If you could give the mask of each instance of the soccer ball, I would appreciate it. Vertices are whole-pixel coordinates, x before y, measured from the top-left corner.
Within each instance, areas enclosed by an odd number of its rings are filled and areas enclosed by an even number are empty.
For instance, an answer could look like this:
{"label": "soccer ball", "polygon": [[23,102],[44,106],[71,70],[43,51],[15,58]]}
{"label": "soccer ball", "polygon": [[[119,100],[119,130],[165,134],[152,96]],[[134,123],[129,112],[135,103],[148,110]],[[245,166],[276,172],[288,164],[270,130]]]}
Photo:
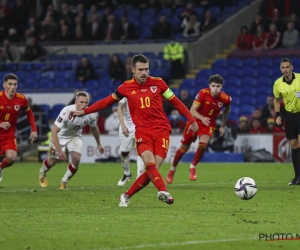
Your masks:
{"label": "soccer ball", "polygon": [[247,177],[243,177],[238,180],[235,185],[235,193],[240,199],[247,200],[252,199],[255,195],[257,191],[257,186],[255,182],[252,178]]}

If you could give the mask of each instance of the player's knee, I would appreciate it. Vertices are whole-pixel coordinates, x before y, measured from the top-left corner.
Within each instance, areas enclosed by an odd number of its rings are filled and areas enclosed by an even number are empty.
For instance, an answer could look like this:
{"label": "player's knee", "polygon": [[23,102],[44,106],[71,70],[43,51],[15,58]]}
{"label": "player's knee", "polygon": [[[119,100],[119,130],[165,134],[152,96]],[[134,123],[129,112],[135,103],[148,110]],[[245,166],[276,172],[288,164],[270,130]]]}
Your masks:
{"label": "player's knee", "polygon": [[6,156],[7,160],[11,165],[14,164],[15,160],[16,160],[16,156],[12,155],[8,156]]}
{"label": "player's knee", "polygon": [[128,156],[129,154],[129,152],[121,152],[121,156],[124,157]]}
{"label": "player's knee", "polygon": [[200,151],[200,152],[204,153],[206,149],[207,145],[206,143],[200,142],[199,141],[198,148]]}

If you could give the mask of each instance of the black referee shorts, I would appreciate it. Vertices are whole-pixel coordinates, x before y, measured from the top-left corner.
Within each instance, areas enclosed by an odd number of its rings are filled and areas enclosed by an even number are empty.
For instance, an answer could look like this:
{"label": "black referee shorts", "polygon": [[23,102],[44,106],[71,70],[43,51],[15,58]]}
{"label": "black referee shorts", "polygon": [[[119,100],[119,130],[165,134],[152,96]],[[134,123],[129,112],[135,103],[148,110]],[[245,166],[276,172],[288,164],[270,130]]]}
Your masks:
{"label": "black referee shorts", "polygon": [[298,139],[298,135],[300,134],[300,112],[296,113],[291,113],[287,111],[286,112],[285,118],[286,122],[286,137],[288,140],[297,139]]}

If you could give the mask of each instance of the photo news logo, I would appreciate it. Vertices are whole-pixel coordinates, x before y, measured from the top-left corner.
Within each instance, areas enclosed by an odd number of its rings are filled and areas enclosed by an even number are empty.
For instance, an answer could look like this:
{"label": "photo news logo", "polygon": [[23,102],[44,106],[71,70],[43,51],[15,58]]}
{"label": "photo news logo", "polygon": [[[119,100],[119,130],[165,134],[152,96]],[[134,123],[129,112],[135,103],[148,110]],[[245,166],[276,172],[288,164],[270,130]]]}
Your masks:
{"label": "photo news logo", "polygon": [[271,241],[288,240],[300,240],[300,234],[296,233],[297,234],[289,233],[268,233],[270,234],[264,233],[259,233],[259,241]]}

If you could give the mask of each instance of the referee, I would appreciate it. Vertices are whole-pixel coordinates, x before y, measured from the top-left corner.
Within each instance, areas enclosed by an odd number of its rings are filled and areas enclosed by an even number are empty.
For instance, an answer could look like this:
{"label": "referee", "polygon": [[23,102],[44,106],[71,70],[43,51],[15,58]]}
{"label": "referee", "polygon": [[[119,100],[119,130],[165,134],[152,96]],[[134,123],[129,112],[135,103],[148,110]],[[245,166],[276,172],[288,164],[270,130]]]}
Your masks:
{"label": "referee", "polygon": [[296,73],[293,73],[293,68],[292,61],[288,58],[283,58],[280,65],[281,72],[283,76],[276,80],[273,87],[274,99],[274,106],[276,114],[276,122],[279,126],[282,122],[280,111],[280,99],[282,96],[286,112],[285,116],[286,124],[286,138],[289,140],[292,153],[292,161],[294,169],[295,177],[287,185],[300,185],[300,120],[300,74]]}

